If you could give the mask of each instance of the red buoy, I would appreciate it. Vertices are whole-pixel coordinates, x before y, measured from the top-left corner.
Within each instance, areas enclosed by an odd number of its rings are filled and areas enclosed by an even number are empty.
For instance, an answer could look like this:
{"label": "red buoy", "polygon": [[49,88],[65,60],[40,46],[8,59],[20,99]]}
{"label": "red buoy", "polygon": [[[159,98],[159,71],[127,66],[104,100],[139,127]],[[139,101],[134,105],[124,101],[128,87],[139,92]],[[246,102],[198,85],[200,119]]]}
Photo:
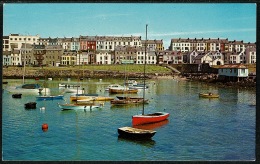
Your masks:
{"label": "red buoy", "polygon": [[48,129],[48,124],[44,123],[43,125],[42,123],[42,129],[43,131],[47,131]]}

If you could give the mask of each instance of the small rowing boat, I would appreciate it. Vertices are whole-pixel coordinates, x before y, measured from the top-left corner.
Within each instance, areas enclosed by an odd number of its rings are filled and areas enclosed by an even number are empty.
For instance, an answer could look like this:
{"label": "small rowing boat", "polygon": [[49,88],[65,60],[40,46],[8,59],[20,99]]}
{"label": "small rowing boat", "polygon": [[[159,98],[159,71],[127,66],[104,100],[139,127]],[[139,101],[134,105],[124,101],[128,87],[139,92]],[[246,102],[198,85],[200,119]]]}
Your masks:
{"label": "small rowing boat", "polygon": [[219,95],[218,94],[206,93],[199,93],[199,97],[204,98],[219,98]]}
{"label": "small rowing boat", "polygon": [[135,128],[129,127],[120,127],[122,128],[118,128],[118,132],[119,136],[133,139],[149,139],[153,137],[155,135],[156,131],[151,130],[147,130]]}

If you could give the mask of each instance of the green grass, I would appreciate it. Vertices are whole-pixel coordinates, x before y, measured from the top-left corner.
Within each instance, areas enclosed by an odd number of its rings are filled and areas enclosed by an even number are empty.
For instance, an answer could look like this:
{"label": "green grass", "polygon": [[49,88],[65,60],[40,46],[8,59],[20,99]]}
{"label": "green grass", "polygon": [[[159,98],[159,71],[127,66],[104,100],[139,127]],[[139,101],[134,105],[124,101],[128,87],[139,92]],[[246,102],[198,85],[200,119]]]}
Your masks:
{"label": "green grass", "polygon": [[[130,65],[91,65],[77,66],[59,67],[43,67],[43,69],[48,70],[84,70],[82,69],[92,71],[96,70],[105,71],[116,71],[123,72],[125,71],[129,73],[143,73],[144,71],[144,65],[132,65],[128,64]],[[171,73],[171,70],[161,66],[153,65],[146,65],[146,73]],[[35,70],[42,69],[41,67],[26,67],[26,70]]]}

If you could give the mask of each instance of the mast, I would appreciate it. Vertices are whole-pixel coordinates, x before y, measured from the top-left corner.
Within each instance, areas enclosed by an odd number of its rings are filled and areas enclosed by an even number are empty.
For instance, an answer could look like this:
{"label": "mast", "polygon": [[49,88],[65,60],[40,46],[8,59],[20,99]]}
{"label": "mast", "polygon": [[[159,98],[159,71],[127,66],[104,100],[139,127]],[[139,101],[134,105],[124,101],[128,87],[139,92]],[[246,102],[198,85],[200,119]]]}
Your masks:
{"label": "mast", "polygon": [[146,67],[146,55],[147,51],[146,53],[147,45],[147,30],[148,24],[146,24],[146,33],[145,46],[145,50],[144,65],[144,80],[142,81],[144,81],[143,96],[143,106],[142,115],[144,115],[144,108],[145,94],[145,84],[146,86],[145,79],[145,75],[146,69],[145,71]]}
{"label": "mast", "polygon": [[23,65],[24,63],[23,76],[23,85],[25,81],[24,77],[25,79],[24,75],[25,77],[25,62],[26,48],[26,43],[27,37],[25,37],[25,47],[24,60]]}

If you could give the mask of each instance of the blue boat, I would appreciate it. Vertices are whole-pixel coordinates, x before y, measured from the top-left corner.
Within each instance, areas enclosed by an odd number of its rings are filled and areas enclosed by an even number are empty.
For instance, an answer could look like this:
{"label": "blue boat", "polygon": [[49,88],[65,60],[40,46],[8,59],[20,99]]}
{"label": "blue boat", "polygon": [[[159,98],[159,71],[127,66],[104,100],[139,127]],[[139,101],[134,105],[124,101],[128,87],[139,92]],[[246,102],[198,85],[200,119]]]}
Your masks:
{"label": "blue boat", "polygon": [[63,99],[64,97],[64,95],[50,96],[45,95],[43,96],[37,96],[36,99],[39,100],[50,100]]}

